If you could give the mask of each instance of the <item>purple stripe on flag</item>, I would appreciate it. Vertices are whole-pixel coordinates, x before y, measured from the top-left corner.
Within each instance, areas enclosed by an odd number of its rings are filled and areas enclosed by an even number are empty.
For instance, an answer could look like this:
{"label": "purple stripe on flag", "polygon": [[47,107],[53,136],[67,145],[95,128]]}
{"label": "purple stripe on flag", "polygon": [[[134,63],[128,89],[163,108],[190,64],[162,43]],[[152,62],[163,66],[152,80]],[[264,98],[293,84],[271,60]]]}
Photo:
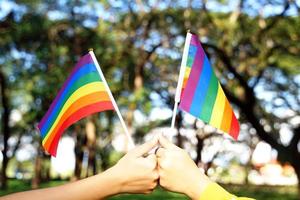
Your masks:
{"label": "purple stripe on flag", "polygon": [[198,35],[194,35],[194,33],[191,37],[190,44],[193,45],[197,46],[198,47],[202,48],[197,36]]}
{"label": "purple stripe on flag", "polygon": [[78,69],[88,63],[92,63],[93,61],[89,53],[85,55],[79,60],[79,61],[76,65],[74,69],[72,70],[71,74],[65,82],[63,86],[59,92],[55,99],[52,103],[49,109],[46,114],[42,119],[38,126],[39,129],[41,129],[41,128],[44,124],[48,118],[53,109],[57,102],[60,98],[63,92],[70,81],[74,73],[75,74],[78,70]]}
{"label": "purple stripe on flag", "polygon": [[195,93],[196,88],[202,72],[203,65],[205,54],[201,46],[198,46],[197,51],[195,56],[194,61],[190,75],[182,96],[182,99],[180,103],[179,108],[180,108],[188,112],[190,111],[190,107],[192,103],[193,97]]}

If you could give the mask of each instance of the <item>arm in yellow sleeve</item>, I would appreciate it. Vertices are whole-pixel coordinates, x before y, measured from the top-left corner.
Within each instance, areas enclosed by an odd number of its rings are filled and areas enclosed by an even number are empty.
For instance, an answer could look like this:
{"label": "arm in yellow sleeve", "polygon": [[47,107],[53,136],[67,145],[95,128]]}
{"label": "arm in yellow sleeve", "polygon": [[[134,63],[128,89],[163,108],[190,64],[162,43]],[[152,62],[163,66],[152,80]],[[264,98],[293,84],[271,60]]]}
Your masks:
{"label": "arm in yellow sleeve", "polygon": [[201,195],[200,199],[198,200],[253,200],[255,199],[241,197],[237,197],[231,194],[224,189],[216,183],[212,182],[206,187]]}

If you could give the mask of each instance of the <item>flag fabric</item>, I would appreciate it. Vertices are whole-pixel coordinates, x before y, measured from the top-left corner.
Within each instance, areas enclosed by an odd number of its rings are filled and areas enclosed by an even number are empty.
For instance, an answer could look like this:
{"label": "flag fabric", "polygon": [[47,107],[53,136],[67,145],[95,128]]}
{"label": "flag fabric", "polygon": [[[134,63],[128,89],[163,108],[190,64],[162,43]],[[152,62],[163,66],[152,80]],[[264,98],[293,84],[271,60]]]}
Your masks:
{"label": "flag fabric", "polygon": [[108,92],[101,77],[94,61],[90,53],[88,53],[80,59],[54,100],[46,114],[42,119],[38,126],[42,137],[42,143],[45,150],[53,156],[56,156],[57,148],[59,140],[65,129],[66,129],[74,123],[83,118],[94,113],[109,110],[115,110]]}
{"label": "flag fabric", "polygon": [[[181,91],[181,99],[183,94],[184,92],[184,88],[185,90],[188,81],[189,75],[190,77],[191,70],[195,56],[197,48],[195,45],[191,45],[191,44],[186,48],[188,48],[188,52],[186,62],[184,65],[185,69],[184,73],[182,86]],[[192,38],[192,34],[189,33],[187,33],[191,35],[186,36],[188,37],[187,43],[188,42],[190,42]]]}
{"label": "flag fabric", "polygon": [[199,119],[220,130],[221,130],[230,135],[235,139],[237,139],[239,132],[239,124],[232,109],[214,72],[197,36],[188,32],[189,44],[185,68],[185,74],[182,86],[181,101],[180,99],[179,109],[189,113]]}

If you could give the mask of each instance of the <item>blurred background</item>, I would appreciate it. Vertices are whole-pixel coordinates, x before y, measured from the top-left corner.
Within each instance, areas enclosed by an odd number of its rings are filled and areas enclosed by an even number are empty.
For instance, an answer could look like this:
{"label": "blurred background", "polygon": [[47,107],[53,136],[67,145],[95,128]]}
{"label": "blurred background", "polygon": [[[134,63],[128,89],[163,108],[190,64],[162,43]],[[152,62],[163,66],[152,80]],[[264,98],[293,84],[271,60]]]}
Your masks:
{"label": "blurred background", "polygon": [[[127,142],[116,113],[108,111],[96,114],[80,121],[67,130],[61,140],[56,158],[52,158],[43,151],[39,134],[36,127],[80,56],[88,52],[88,48],[93,48],[107,80],[136,143],[141,143],[158,133],[163,132],[177,145],[187,150],[195,161],[207,175],[235,194],[262,199],[300,199],[300,19],[300,0],[189,0],[185,1],[167,0],[139,0],[133,1],[111,0],[71,0],[46,1],[38,0],[0,0],[0,150],[1,171],[0,176],[0,195],[36,188],[57,185],[83,178],[101,172],[117,162],[127,149]],[[189,29],[198,35],[220,81],[239,119],[241,129],[238,141],[234,141],[225,135],[187,114],[179,112],[176,122],[177,132],[169,132],[174,97],[186,32]],[[180,195],[157,189],[154,194],[145,196],[131,195],[121,195],[113,199],[187,199]]]}

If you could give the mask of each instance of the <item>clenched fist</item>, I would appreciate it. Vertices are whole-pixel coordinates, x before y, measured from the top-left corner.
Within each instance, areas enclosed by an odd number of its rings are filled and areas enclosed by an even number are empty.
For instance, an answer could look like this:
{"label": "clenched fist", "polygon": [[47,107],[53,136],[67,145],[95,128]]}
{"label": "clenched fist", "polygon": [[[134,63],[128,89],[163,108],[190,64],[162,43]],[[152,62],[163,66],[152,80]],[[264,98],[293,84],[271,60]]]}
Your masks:
{"label": "clenched fist", "polygon": [[142,193],[147,194],[153,191],[154,188],[156,187],[159,176],[157,169],[157,160],[155,155],[153,154],[144,157],[148,152],[158,144],[158,140],[159,139],[155,138],[150,141],[130,151],[122,158],[119,161],[115,166],[108,170],[116,177],[120,183],[120,187],[118,193]]}
{"label": "clenched fist", "polygon": [[160,178],[159,183],[162,187],[168,190],[185,194],[194,200],[199,199],[201,194],[203,190],[211,181],[199,170],[197,166],[194,162],[190,157],[187,152],[171,143],[167,139],[160,135],[159,140],[159,144],[162,146],[156,152],[158,163],[158,169]]}

